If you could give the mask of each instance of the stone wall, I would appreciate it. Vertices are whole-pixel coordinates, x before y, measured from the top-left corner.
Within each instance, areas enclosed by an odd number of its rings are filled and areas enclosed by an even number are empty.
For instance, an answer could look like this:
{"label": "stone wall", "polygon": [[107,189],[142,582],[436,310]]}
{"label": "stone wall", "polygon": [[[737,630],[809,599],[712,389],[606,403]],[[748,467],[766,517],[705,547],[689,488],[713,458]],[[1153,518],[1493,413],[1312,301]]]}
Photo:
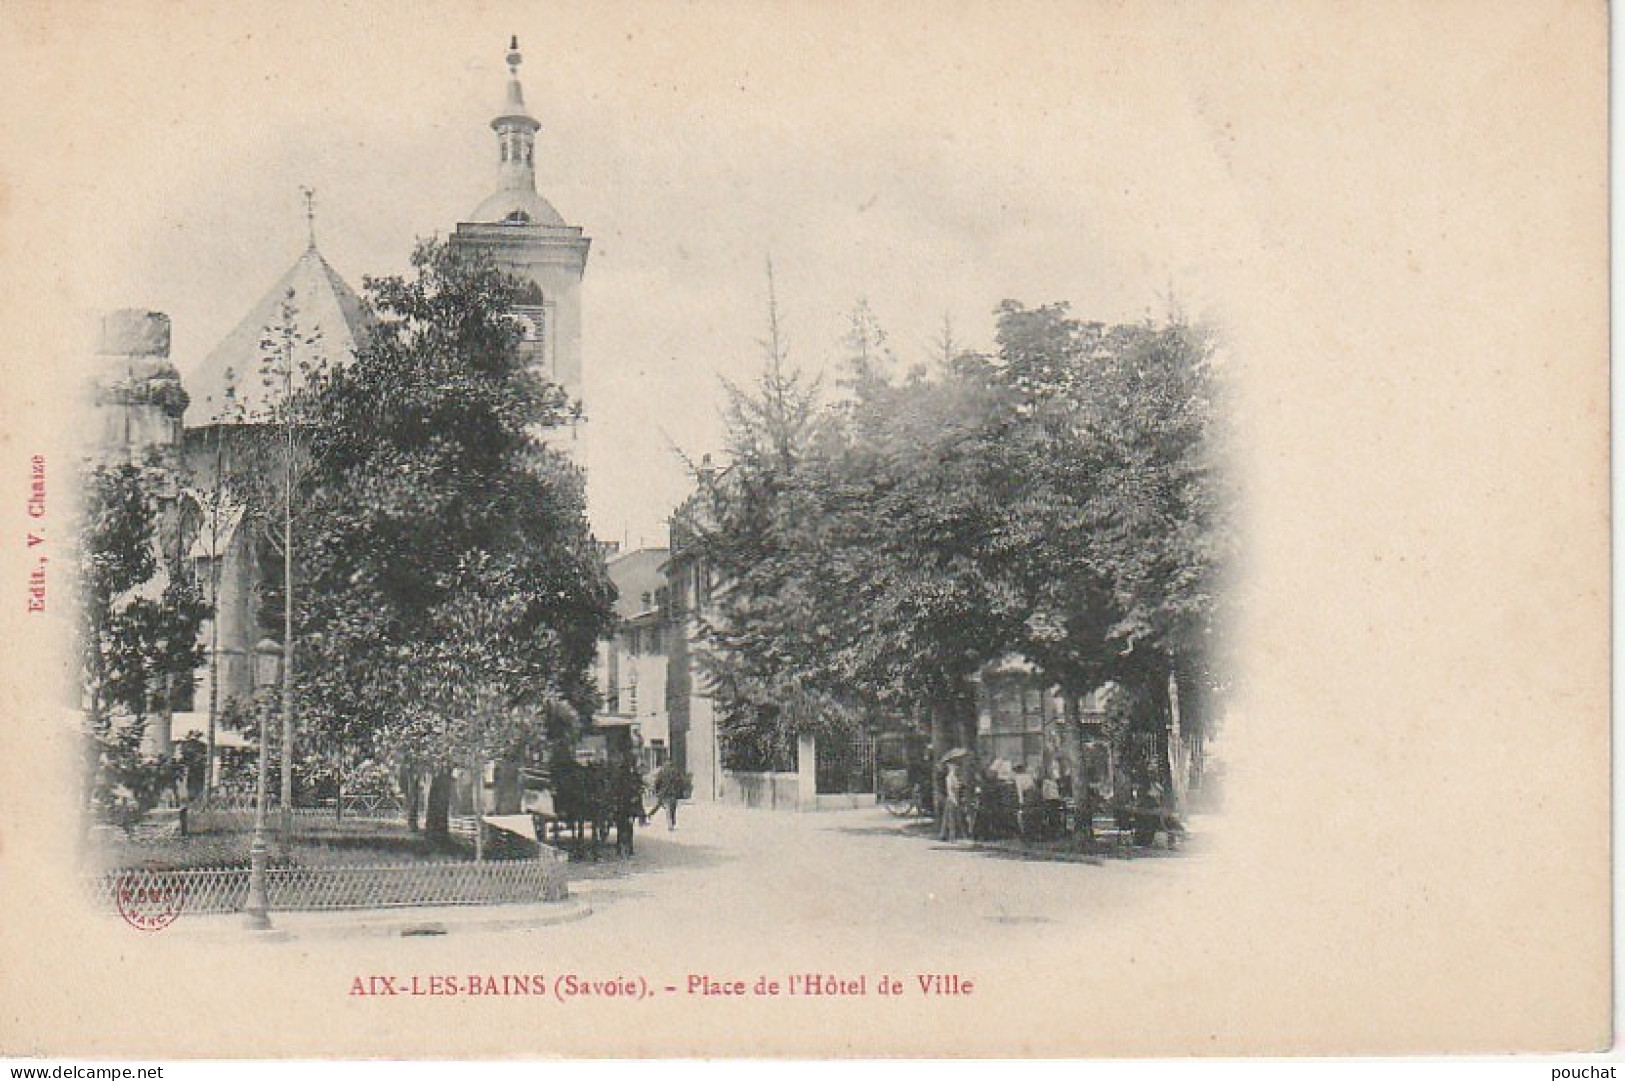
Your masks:
{"label": "stone wall", "polygon": [[[797,770],[789,772],[751,772],[722,770],[718,775],[717,797],[720,802],[753,808],[774,810],[811,811],[822,809],[816,790],[817,757],[815,740],[808,734],[797,739]],[[841,801],[840,806],[850,805]]]}
{"label": "stone wall", "polygon": [[799,775],[794,772],[750,772],[725,770],[720,774],[718,790],[720,802],[754,809],[798,811],[815,809],[801,806]]}

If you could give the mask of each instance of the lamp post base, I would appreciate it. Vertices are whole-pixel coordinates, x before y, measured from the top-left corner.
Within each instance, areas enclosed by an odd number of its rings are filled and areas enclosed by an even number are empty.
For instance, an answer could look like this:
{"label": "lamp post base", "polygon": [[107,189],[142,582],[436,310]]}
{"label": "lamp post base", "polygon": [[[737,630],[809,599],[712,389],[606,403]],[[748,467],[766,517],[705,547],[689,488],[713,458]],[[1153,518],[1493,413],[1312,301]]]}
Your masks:
{"label": "lamp post base", "polygon": [[247,928],[252,931],[270,931],[272,927],[268,912],[269,907],[266,880],[266,867],[268,856],[268,846],[262,822],[258,824],[251,844],[249,890],[245,912]]}

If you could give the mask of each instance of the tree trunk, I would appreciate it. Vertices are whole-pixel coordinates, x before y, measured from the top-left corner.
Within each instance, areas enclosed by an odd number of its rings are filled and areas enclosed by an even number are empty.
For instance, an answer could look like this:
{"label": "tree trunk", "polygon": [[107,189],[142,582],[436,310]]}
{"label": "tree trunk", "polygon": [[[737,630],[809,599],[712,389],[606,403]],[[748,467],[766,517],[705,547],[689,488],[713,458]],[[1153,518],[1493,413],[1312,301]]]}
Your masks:
{"label": "tree trunk", "polygon": [[967,681],[961,679],[956,682],[953,701],[958,724],[959,738],[959,745],[976,753],[978,745],[978,716],[976,695],[974,689]]}
{"label": "tree trunk", "polygon": [[403,771],[402,782],[403,796],[405,804],[408,833],[419,833],[419,804],[421,793],[420,775],[415,767],[407,766]]}
{"label": "tree trunk", "polygon": [[1188,756],[1181,725],[1180,696],[1176,673],[1171,667],[1167,680],[1168,720],[1167,758],[1170,780],[1170,796],[1172,800],[1172,810],[1181,817],[1185,815],[1186,793],[1188,778],[1187,762]]}
{"label": "tree trunk", "polygon": [[439,840],[443,840],[449,837],[449,819],[453,780],[450,770],[441,769],[432,776],[428,792],[424,831],[428,837]]}
{"label": "tree trunk", "polygon": [[1073,796],[1077,807],[1076,830],[1082,837],[1086,845],[1092,848],[1094,843],[1093,824],[1094,809],[1088,775],[1088,766],[1082,728],[1081,712],[1078,695],[1067,691],[1064,696],[1065,723],[1064,731],[1068,746],[1068,753],[1073,763]]}
{"label": "tree trunk", "polygon": [[99,689],[101,677],[100,664],[96,663],[88,681],[90,688],[88,715],[89,730],[85,750],[83,805],[86,812],[86,837],[96,822],[96,792],[100,779],[102,766],[99,737],[103,729],[101,698]]}
{"label": "tree trunk", "polygon": [[944,783],[945,779],[940,766],[942,759],[952,748],[950,722],[947,708],[941,699],[930,701],[925,707],[929,711],[930,725],[930,757],[929,768],[932,787],[934,816],[940,819],[946,796]]}
{"label": "tree trunk", "polygon": [[472,756],[470,760],[470,783],[471,806],[474,820],[475,862],[484,862],[484,829],[482,799],[482,773],[478,756]]}

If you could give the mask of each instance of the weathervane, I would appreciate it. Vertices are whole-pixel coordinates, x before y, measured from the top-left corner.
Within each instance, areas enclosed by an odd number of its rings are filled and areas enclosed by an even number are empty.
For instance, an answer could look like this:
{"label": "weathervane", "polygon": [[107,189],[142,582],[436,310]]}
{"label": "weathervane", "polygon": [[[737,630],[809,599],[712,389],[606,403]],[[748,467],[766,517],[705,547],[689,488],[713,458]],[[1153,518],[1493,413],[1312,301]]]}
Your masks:
{"label": "weathervane", "polygon": [[304,199],[306,207],[308,241],[310,249],[315,249],[316,245],[314,229],[314,219],[315,215],[314,204],[314,189],[307,186],[301,185],[299,189]]}

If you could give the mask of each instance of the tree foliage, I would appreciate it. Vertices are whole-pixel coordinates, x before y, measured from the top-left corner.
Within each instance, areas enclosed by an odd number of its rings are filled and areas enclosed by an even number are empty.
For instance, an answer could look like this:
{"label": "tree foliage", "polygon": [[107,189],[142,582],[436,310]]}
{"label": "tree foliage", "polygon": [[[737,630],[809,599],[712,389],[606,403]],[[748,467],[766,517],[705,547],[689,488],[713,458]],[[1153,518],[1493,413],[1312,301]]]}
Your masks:
{"label": "tree foliage", "polygon": [[153,805],[166,778],[162,761],[141,752],[147,721],[156,712],[172,709],[180,688],[203,658],[197,635],[207,608],[195,589],[181,574],[166,531],[161,529],[160,495],[173,481],[157,465],[127,463],[89,467],[83,479],[74,576],[78,595],[76,635],[81,687],[85,697],[87,755],[91,804],[104,818],[124,807],[136,814]]}
{"label": "tree foliage", "polygon": [[1234,541],[1221,463],[1213,335],[1181,318],[1117,326],[1075,319],[1063,304],[1031,308],[1008,301],[998,309],[997,350],[991,356],[956,351],[948,334],[938,362],[901,373],[865,305],[854,314],[842,398],[824,403],[770,348],[760,385],[730,392],[730,468],[702,494],[701,548],[726,584],[711,624],[710,661],[725,725],[757,742],[785,727],[761,722],[782,713],[782,703],[815,695],[846,703],[925,707],[942,719],[938,741],[974,741],[973,680],[991,661],[1022,656],[1069,696],[1114,683],[1168,704],[1170,679],[1189,695],[1222,682],[1212,650]]}
{"label": "tree foliage", "polygon": [[335,741],[366,742],[371,753],[422,771],[441,772],[477,759],[542,751],[549,736],[568,737],[569,720],[592,706],[590,667],[596,643],[610,623],[612,590],[586,523],[581,472],[542,438],[570,415],[564,394],[523,361],[510,309],[519,285],[488,262],[427,242],[414,252],[412,276],[369,279],[367,288],[378,321],[352,363],[314,374],[294,407],[307,460],[298,510],[296,563],[300,568],[297,646],[300,715]]}
{"label": "tree foliage", "polygon": [[731,467],[722,477],[705,476],[699,512],[704,524],[697,531],[708,562],[728,585],[717,601],[720,615],[703,628],[708,647],[701,656],[719,707],[722,760],[736,769],[785,769],[792,763],[796,739],[802,732],[832,732],[850,728],[855,721],[854,702],[834,691],[827,665],[831,631],[819,581],[821,549],[816,536],[825,519],[818,488],[806,482],[813,464],[821,388],[790,364],[770,283],[769,334],[761,343],[764,360],[757,382],[748,388],[725,383]]}

